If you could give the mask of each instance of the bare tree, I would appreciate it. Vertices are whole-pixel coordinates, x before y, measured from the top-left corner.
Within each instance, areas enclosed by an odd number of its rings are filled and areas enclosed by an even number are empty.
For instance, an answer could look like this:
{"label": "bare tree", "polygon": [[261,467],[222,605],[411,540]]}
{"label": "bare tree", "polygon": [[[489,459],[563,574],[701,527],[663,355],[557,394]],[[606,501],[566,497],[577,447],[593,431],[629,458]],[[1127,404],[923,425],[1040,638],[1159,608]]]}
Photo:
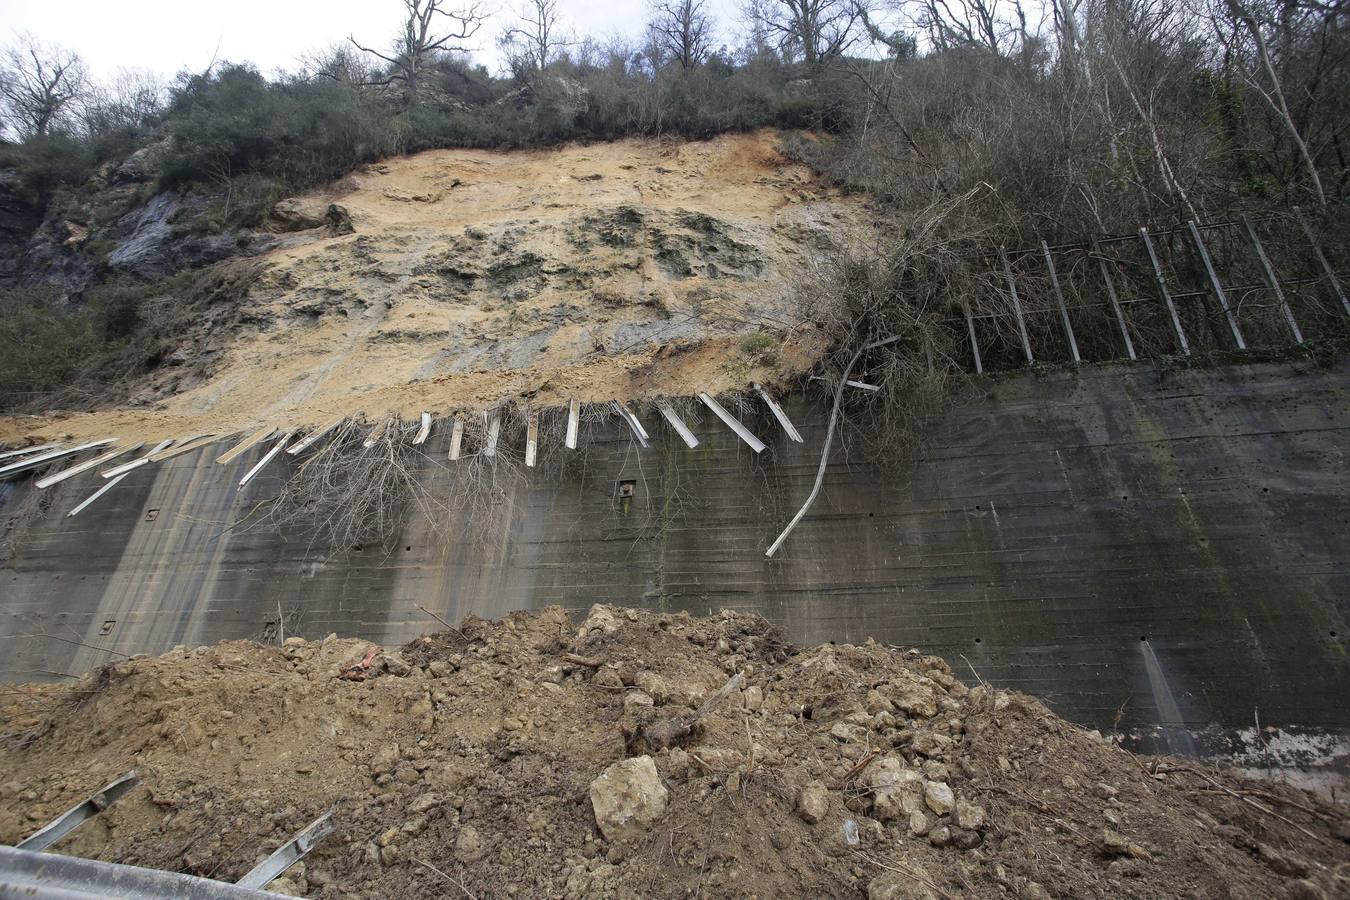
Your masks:
{"label": "bare tree", "polygon": [[783,56],[802,60],[810,69],[817,69],[836,59],[854,44],[862,35],[861,0],[750,0],[743,12],[751,29],[760,29],[771,38]]}
{"label": "bare tree", "polygon": [[1269,87],[1262,87],[1253,76],[1246,76],[1246,81],[1263,99],[1271,108],[1289,134],[1307,174],[1317,202],[1324,209],[1327,205],[1327,200],[1316,164],[1304,138],[1290,111],[1282,81],[1272,61],[1270,49],[1263,28],[1265,23],[1259,23],[1251,8],[1238,0],[1227,0],[1227,6],[1232,17],[1246,28],[1254,42],[1260,66],[1268,82]]}
{"label": "bare tree", "polygon": [[136,129],[150,124],[163,112],[168,89],[161,78],[148,70],[120,69],[110,82],[91,87],[81,116],[84,130],[91,133]]}
{"label": "bare tree", "polygon": [[569,43],[561,33],[558,12],[558,0],[526,0],[517,15],[518,24],[505,29],[499,43],[514,64],[527,70],[542,71],[555,57],[560,47]]}
{"label": "bare tree", "polygon": [[416,101],[423,71],[437,53],[468,49],[465,44],[481,27],[486,17],[479,2],[471,0],[461,9],[447,9],[445,0],[402,0],[406,10],[406,17],[401,30],[388,54],[363,45],[352,36],[348,39],[358,49],[383,61],[391,67],[385,77],[365,82],[372,85],[401,84],[406,101],[411,104]]}
{"label": "bare tree", "polygon": [[30,35],[24,34],[6,50],[0,63],[0,103],[4,109],[4,117],[23,138],[47,134],[54,128],[66,123],[75,106],[85,97],[89,86],[88,73],[81,58],[73,52],[59,47],[43,45]]}
{"label": "bare tree", "polygon": [[688,71],[703,63],[711,49],[713,38],[713,20],[706,10],[704,0],[655,0],[651,7],[651,16],[648,26],[656,42],[666,56],[675,60],[683,70]]}

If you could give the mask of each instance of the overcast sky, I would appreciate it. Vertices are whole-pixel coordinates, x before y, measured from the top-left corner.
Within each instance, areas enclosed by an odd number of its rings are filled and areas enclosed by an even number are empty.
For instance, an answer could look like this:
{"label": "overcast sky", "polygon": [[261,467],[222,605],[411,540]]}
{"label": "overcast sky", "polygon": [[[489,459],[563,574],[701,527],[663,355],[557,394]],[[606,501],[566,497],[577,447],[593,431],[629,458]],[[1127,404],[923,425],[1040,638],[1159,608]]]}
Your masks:
{"label": "overcast sky", "polygon": [[[348,33],[383,47],[397,30],[404,6],[400,0],[229,0],[225,2],[177,0],[0,0],[0,39],[7,41],[17,32],[30,32],[44,42],[60,44],[82,55],[99,78],[106,78],[120,68],[147,69],[168,77],[183,69],[204,69],[218,49],[220,59],[252,62],[265,72],[296,68],[299,56],[346,39]],[[581,34],[599,37],[639,34],[646,12],[647,0],[559,0],[564,23]],[[495,14],[476,39],[478,60],[495,70],[498,66],[493,38],[519,0],[488,0]],[[730,40],[737,7],[735,0],[707,0],[725,32],[722,40]]]}

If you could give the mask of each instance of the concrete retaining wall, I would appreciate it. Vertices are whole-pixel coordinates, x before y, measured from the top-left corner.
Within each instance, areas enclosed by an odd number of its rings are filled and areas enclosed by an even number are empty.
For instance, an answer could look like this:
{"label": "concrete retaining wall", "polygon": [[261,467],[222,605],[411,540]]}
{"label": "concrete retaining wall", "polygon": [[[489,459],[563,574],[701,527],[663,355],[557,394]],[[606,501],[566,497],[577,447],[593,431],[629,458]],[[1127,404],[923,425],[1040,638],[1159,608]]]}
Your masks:
{"label": "concrete retaining wall", "polygon": [[[758,459],[709,415],[696,428],[704,443],[689,451],[650,415],[655,446],[640,453],[618,425],[583,434],[584,457],[550,452],[542,467],[507,493],[489,522],[446,517],[438,534],[416,516],[388,556],[370,547],[327,559],[300,536],[224,528],[274,492],[294,459],[278,463],[241,493],[235,483],[266,449],[257,447],[228,466],[212,465],[220,445],[139,470],[76,519],[63,515],[97,486],[96,476],[80,476],[49,490],[50,511],[19,524],[27,533],[19,553],[0,567],[0,678],[27,679],[83,670],[107,658],[70,640],[132,653],[274,632],[280,604],[288,633],[361,635],[386,644],[402,642],[435,625],[416,603],[450,620],[560,602],[574,611],[605,601],[703,613],[729,607],[763,613],[801,642],[876,640],[945,655],[963,674],[1041,695],[1061,714],[1092,727],[1135,726],[1175,751],[1225,749],[1213,743],[1251,724],[1257,708],[1263,724],[1340,736],[1350,733],[1350,468],[1350,367],[1344,361],[1326,370],[1298,362],[1176,371],[1145,365],[1003,376],[976,381],[975,397],[950,414],[919,462],[883,471],[837,454],[821,501],[773,561],[763,551],[810,491],[826,412],[802,399],[788,405],[807,441],[791,445],[766,417],[749,422],[772,446]],[[446,493],[448,428],[433,433],[421,477],[436,496]],[[0,521],[32,503],[26,481],[0,485]],[[620,481],[634,481],[632,501],[618,498]]]}

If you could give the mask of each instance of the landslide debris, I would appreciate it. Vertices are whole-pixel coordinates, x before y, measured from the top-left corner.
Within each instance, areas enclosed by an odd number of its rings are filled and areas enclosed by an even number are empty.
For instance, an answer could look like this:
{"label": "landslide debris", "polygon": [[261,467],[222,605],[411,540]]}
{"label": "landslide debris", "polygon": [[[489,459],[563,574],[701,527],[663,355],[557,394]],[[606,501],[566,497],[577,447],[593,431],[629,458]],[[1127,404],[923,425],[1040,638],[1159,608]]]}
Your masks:
{"label": "landslide debris", "polygon": [[[1137,757],[1057,717],[1031,697],[959,681],[943,659],[875,644],[795,648],[765,619],[729,612],[708,618],[596,606],[578,629],[560,608],[465,623],[394,650],[358,640],[288,638],[280,648],[239,641],[119,661],[67,685],[15,685],[1,693],[0,841],[12,844],[125,770],[137,768],[144,784],[55,847],[58,852],[233,880],[323,811],[333,809],[336,832],[272,888],[311,897],[865,897],[869,900],[966,897],[1344,897],[1350,889],[1350,811],[1287,786],[1248,780],[1181,759]],[[630,753],[633,735],[672,734],[669,744]]]}
{"label": "landslide debris", "polygon": [[[270,422],[317,425],[337,415],[477,411],[526,397],[536,407],[725,391],[791,379],[812,368],[829,343],[804,305],[801,288],[825,248],[869,229],[868,201],[835,189],[779,152],[776,132],[763,131],[696,142],[635,139],[534,151],[435,150],[372,164],[317,192],[277,203],[268,233],[249,245],[250,263],[263,269],[244,298],[229,305],[236,318],[229,331],[186,328],[177,340],[178,365],[160,367],[135,383],[127,407],[21,421],[0,417],[0,439],[120,435],[148,441],[207,431],[254,430]],[[165,194],[159,216],[141,230],[146,253],[161,246],[170,202]],[[741,341],[760,333],[782,351],[769,360],[745,357]]]}

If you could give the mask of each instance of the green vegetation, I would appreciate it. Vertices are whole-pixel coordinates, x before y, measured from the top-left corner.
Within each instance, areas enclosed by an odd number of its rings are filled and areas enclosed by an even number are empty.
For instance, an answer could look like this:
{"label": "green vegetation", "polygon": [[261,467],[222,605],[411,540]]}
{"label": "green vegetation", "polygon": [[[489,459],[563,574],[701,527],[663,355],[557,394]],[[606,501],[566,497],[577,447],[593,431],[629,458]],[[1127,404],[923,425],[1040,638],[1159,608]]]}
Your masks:
{"label": "green vegetation", "polygon": [[[184,343],[200,343],[205,336],[230,328],[238,321],[247,291],[262,269],[258,262],[229,261],[147,285],[123,277],[95,286],[78,305],[61,301],[52,290],[44,288],[0,289],[0,409],[22,410],[58,407],[76,408],[122,396],[136,377],[158,368]],[[191,366],[195,361],[186,358],[182,363]]]}
{"label": "green vegetation", "polygon": [[[841,350],[831,365],[836,375],[857,348],[896,333],[906,340],[859,362],[868,371],[899,366],[888,382],[908,396],[935,396],[917,381],[962,367],[962,306],[980,316],[999,352],[1017,357],[1011,316],[994,264],[999,246],[1026,248],[1158,225],[1304,207],[1335,265],[1345,266],[1350,188],[1350,19],[1343,5],[1304,0],[1099,0],[1032,8],[1013,0],[972,0],[954,7],[928,0],[765,0],[747,5],[741,46],[715,48],[713,19],[699,0],[653,4],[647,36],[639,42],[562,41],[555,0],[529,0],[525,15],[502,31],[507,68],[497,75],[470,63],[461,49],[483,23],[476,10],[454,11],[445,0],[404,0],[412,25],[422,17],[436,28],[409,28],[395,47],[340,46],[308,61],[301,71],[268,78],[246,64],[222,63],[164,86],[133,78],[92,86],[75,57],[56,48],[16,45],[0,63],[0,116],[16,141],[0,145],[0,164],[37,220],[63,196],[94,193],[109,183],[105,173],[131,156],[156,188],[203,192],[214,199],[209,213],[180,225],[189,234],[259,224],[278,197],[335,179],[369,160],[436,147],[516,148],[644,135],[696,138],[764,126],[785,128],[784,149],[847,189],[865,191],[878,200],[878,227],[867,245],[844,248],[804,293],[805,315],[832,330]],[[4,326],[8,391],[42,391],[101,356],[109,339],[95,290],[66,309],[27,291],[8,295],[7,307],[35,306]],[[1114,325],[1087,284],[1097,261],[1085,249],[1060,273],[1069,302],[1091,319],[1077,324],[1084,342],[1110,343]],[[1045,277],[1033,273],[1022,282],[1034,340],[1044,346],[1057,326]],[[1316,282],[1302,232],[1285,220],[1283,233],[1267,233],[1272,255],[1301,260],[1284,277]],[[1121,259],[1121,290],[1134,298],[1153,290],[1138,260]],[[1211,248],[1217,263],[1258,284],[1249,256],[1237,249]],[[1166,344],[1165,322],[1142,321],[1140,341],[1149,353]],[[25,94],[37,60],[50,83]],[[106,258],[107,244],[95,238],[84,252]],[[172,298],[176,288],[137,289]]]}

